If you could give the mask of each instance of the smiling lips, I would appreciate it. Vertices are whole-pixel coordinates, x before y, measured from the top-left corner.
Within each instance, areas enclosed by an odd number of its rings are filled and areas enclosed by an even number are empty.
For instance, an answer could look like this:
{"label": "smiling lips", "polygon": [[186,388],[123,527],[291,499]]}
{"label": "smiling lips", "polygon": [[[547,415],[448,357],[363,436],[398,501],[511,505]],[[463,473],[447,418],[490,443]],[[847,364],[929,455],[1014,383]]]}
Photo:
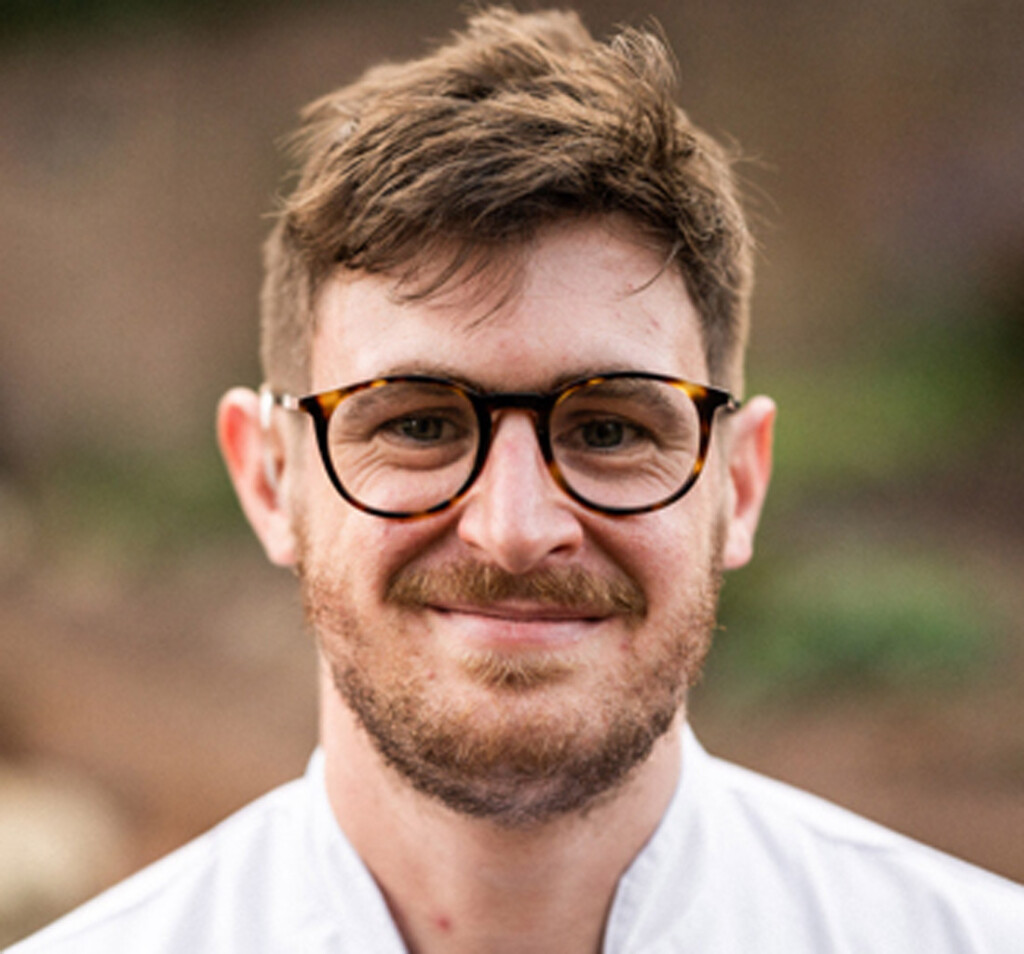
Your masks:
{"label": "smiling lips", "polygon": [[595,629],[613,618],[637,619],[646,613],[646,600],[640,587],[627,577],[609,579],[574,566],[546,568],[518,576],[493,565],[469,561],[424,568],[404,567],[392,580],[387,590],[387,601],[407,608],[428,611],[456,638],[478,647],[493,649],[552,649],[572,645],[595,633]]}
{"label": "smiling lips", "polygon": [[605,614],[570,608],[516,603],[480,605],[467,604],[453,605],[430,605],[427,609],[443,618],[445,626],[459,639],[482,648],[507,650],[522,649],[555,649],[576,644],[593,633],[596,627],[612,617]]}
{"label": "smiling lips", "polygon": [[606,610],[594,608],[592,611],[585,607],[565,606],[553,606],[549,604],[530,604],[505,602],[484,604],[468,603],[454,603],[432,604],[428,607],[439,612],[472,615],[519,622],[539,622],[572,620],[595,621],[605,618],[609,615]]}

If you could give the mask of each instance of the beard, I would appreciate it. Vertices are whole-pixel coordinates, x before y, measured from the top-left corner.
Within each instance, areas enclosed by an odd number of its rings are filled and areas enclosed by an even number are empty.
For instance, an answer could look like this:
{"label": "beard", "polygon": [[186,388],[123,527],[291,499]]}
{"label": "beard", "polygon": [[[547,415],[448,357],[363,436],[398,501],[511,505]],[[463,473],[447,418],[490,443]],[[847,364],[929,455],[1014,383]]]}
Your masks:
{"label": "beard", "polygon": [[[513,829],[540,824],[569,813],[584,811],[618,789],[672,725],[702,667],[713,633],[721,575],[717,559],[692,586],[684,610],[656,626],[650,621],[643,590],[629,578],[606,580],[574,567],[513,575],[493,566],[467,561],[429,569],[402,568],[389,580],[384,604],[397,612],[379,621],[357,612],[348,587],[334,575],[313,570],[304,554],[299,570],[305,611],[337,690],[385,762],[417,790],[457,812]],[[469,648],[453,663],[462,677],[479,690],[472,693],[453,692],[437,677],[435,661],[427,656],[416,620],[432,605],[479,605],[512,599],[625,620],[626,637],[614,666],[598,666],[569,652],[531,651],[508,653]],[[565,687],[585,673],[589,689],[582,701]]]}

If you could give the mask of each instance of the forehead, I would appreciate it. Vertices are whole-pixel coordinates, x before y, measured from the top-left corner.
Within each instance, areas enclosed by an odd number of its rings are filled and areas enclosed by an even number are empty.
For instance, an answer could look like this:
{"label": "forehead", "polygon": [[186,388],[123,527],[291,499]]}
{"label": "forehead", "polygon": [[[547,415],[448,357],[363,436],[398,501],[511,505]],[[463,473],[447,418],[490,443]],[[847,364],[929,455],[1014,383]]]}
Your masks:
{"label": "forehead", "polygon": [[317,301],[312,357],[313,389],[320,390],[383,375],[417,372],[445,374],[486,389],[543,389],[576,376],[609,370],[642,370],[662,372],[706,383],[707,369],[698,316],[677,268],[664,268],[664,254],[644,243],[622,219],[566,223],[544,229],[528,245],[508,252],[465,281],[454,281],[426,299],[407,300],[393,276],[340,272],[326,283]]}

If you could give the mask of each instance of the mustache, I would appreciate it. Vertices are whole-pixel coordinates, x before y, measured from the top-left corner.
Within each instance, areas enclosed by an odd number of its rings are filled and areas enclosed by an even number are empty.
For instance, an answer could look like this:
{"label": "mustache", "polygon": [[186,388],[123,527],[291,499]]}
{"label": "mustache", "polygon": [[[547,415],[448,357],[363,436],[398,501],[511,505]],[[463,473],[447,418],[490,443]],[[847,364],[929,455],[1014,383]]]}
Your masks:
{"label": "mustache", "polygon": [[494,565],[468,561],[446,564],[433,568],[402,568],[389,582],[384,598],[392,604],[412,608],[419,608],[430,605],[464,604],[485,606],[504,601],[523,601],[547,607],[576,611],[591,616],[625,615],[642,618],[647,612],[646,597],[638,584],[627,578],[605,578],[576,567],[551,567],[524,574],[512,574]]}

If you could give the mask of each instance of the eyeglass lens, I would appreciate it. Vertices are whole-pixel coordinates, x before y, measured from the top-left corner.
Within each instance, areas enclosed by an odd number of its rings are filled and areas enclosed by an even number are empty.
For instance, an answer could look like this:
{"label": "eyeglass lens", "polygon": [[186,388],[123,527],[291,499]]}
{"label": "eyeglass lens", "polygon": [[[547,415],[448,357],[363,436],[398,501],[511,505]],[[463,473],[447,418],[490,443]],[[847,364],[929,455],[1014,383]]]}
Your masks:
{"label": "eyeglass lens", "polygon": [[[367,507],[390,512],[420,512],[441,504],[460,492],[473,472],[482,435],[471,398],[455,386],[423,381],[396,381],[352,393],[339,404],[330,418],[326,437],[335,474],[352,498]],[[552,410],[549,429],[551,454],[566,484],[580,497],[601,508],[640,508],[655,504],[678,491],[692,474],[700,452],[701,424],[698,409],[685,391],[671,383],[643,378],[618,377],[576,386],[563,393]]]}

